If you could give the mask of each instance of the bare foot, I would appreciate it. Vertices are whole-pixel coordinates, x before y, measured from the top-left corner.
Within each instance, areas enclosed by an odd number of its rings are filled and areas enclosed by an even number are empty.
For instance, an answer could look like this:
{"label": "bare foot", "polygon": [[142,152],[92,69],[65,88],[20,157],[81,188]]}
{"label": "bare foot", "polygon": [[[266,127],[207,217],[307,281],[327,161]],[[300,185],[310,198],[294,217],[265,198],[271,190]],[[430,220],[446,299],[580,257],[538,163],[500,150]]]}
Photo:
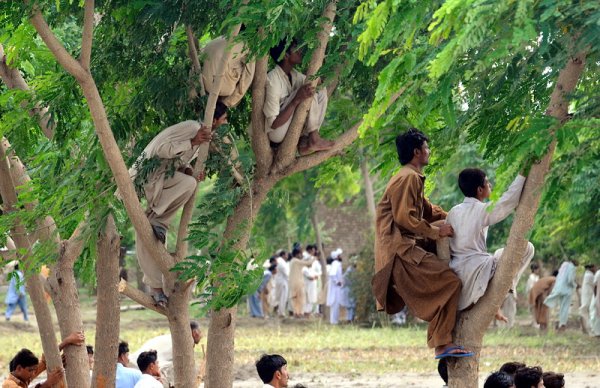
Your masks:
{"label": "bare foot", "polygon": [[504,321],[502,322],[508,323],[508,318],[502,314],[501,310],[500,309],[496,312],[495,317],[495,319],[499,321]]}

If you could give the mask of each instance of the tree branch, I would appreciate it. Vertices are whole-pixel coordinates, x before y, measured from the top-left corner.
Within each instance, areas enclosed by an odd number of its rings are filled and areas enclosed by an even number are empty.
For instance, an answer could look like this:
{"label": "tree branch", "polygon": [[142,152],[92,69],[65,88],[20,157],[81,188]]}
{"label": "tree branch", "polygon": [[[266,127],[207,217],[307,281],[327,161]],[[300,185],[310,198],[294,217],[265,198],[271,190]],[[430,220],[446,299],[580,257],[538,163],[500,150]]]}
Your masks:
{"label": "tree branch", "polygon": [[153,300],[150,296],[135,288],[129,286],[127,282],[122,278],[118,286],[119,293],[120,293],[128,297],[134,301],[147,308],[165,316],[166,316],[167,312],[164,308],[159,307],[155,305]]}
{"label": "tree branch", "polygon": [[[292,120],[283,142],[280,145],[275,157],[274,165],[271,169],[272,173],[280,171],[291,165],[296,157],[296,148],[309,111],[312,99],[304,99],[295,110]],[[337,0],[332,0],[325,8],[322,18],[326,20],[323,25],[322,29],[318,35],[318,47],[313,53],[306,75],[307,79],[312,86],[317,87],[318,79],[311,79],[318,71],[321,68],[325,55],[326,48],[328,43],[336,11]]]}
{"label": "tree branch", "polygon": [[81,236],[83,231],[87,225],[87,221],[83,219],[78,225],[74,231],[69,239],[63,242],[62,250],[62,255],[61,259],[70,267],[72,267],[74,262],[80,255],[82,251],[85,244],[85,240]]}
{"label": "tree branch", "polygon": [[73,58],[55,36],[46,22],[37,4],[33,8],[33,13],[30,19],[32,24],[40,36],[62,67],[79,81],[85,80],[88,73],[86,71],[77,60]]}
{"label": "tree branch", "polygon": [[81,65],[85,71],[90,71],[91,54],[92,50],[93,39],[94,19],[94,0],[85,0],[84,9],[84,22],[82,35],[81,54],[80,61]]}
{"label": "tree branch", "polygon": [[265,119],[263,109],[265,99],[268,59],[265,55],[256,62],[255,73],[252,86],[252,102],[251,125],[251,132],[250,130],[252,148],[255,155],[256,163],[256,177],[261,178],[267,175],[273,159],[273,154],[268,137],[265,131]]}
{"label": "tree branch", "polygon": [[189,51],[189,55],[192,63],[192,67],[194,75],[198,76],[199,81],[200,85],[200,96],[204,96],[206,94],[202,77],[202,70],[201,65],[199,59],[198,52],[196,48],[196,42],[197,40],[195,36],[191,26],[187,25],[186,28],[186,32],[188,43]]}
{"label": "tree branch", "polygon": [[[0,77],[9,89],[30,90],[26,82],[22,76],[19,70],[14,68],[7,63],[7,61],[2,44],[0,44]],[[42,107],[37,104],[28,112],[32,118],[34,115],[38,117],[38,122],[45,136],[50,140],[53,136],[54,127],[49,124],[49,120],[50,118],[47,107]]]}
{"label": "tree branch", "polygon": [[[305,156],[297,158],[293,164],[278,173],[281,178],[299,172],[304,171],[311,168],[340,153],[345,148],[351,144],[358,136],[358,130],[364,121],[361,120],[337,138],[333,147],[329,150],[318,152]],[[404,87],[400,91],[393,95],[391,97],[381,113],[382,114],[401,96],[405,89]]]}

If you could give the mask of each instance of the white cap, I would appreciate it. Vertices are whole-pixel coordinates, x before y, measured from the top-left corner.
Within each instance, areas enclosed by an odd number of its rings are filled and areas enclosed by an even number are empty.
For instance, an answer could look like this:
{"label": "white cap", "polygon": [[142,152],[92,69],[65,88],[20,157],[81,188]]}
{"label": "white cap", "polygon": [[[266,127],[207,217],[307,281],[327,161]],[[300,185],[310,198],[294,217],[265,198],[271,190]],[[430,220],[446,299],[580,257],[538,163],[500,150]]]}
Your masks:
{"label": "white cap", "polygon": [[340,248],[338,248],[331,253],[331,258],[333,259],[337,259],[343,252],[344,251]]}

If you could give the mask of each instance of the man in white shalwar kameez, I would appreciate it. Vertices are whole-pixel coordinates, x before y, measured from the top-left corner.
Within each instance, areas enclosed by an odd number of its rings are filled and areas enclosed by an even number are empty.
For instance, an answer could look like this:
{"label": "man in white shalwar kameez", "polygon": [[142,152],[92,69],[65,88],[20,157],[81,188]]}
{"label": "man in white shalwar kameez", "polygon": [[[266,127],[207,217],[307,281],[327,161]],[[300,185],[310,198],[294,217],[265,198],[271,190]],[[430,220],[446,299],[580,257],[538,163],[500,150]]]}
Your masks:
{"label": "man in white shalwar kameez", "polygon": [[331,253],[331,257],[333,260],[328,270],[328,281],[327,300],[326,304],[330,309],[330,324],[337,325],[339,322],[339,313],[342,294],[343,278],[342,265],[339,259],[343,252],[340,247]]}
{"label": "man in white shalwar kameez", "polygon": [[582,281],[581,292],[581,304],[579,310],[579,315],[581,316],[582,320],[583,327],[586,333],[590,333],[590,309],[592,300],[594,293],[594,275],[596,271],[596,266],[592,264],[585,265],[585,270]]}
{"label": "man in white shalwar kameez", "polygon": [[327,107],[328,99],[326,90],[315,91],[314,87],[306,83],[306,76],[293,68],[302,63],[302,56],[296,42],[292,41],[286,51],[287,40],[283,40],[275,47],[270,50],[270,55],[276,64],[275,68],[268,73],[264,106],[263,111],[265,118],[265,129],[270,141],[276,144],[283,142],[287,133],[296,109],[300,103],[307,99],[311,99],[311,104],[304,127],[303,135],[298,145],[298,151],[303,155],[311,152],[327,150],[333,147],[334,143],[320,137],[319,130],[323,122]]}
{"label": "man in white shalwar kameez", "polygon": [[[166,243],[166,234],[173,216],[187,202],[194,192],[197,183],[203,176],[193,177],[191,163],[196,158],[199,145],[210,141],[212,137],[211,130],[196,121],[189,120],[174,125],[163,130],[148,144],[129,171],[130,176],[137,186],[141,186],[141,194],[147,199],[147,206],[146,215],[152,227],[156,238],[164,244]],[[165,307],[168,300],[163,289],[163,275],[136,232],[136,252],[139,264],[144,274],[143,280],[152,290],[152,295],[156,304]],[[212,126],[213,130],[227,122],[226,107],[222,104],[218,104]],[[153,160],[157,163],[156,167],[148,172],[145,164]]]}
{"label": "man in white shalwar kameez", "polygon": [[600,270],[597,270],[594,276],[593,283],[595,291],[590,304],[590,334],[593,336],[600,337]]}
{"label": "man in white shalwar kameez", "polygon": [[306,296],[306,302],[304,312],[308,315],[318,313],[318,300],[320,289],[320,280],[322,273],[322,268],[320,263],[316,256],[316,247],[309,245],[306,252],[309,257],[315,259],[310,267],[303,268],[303,272],[305,284]]}
{"label": "man in white shalwar kameez", "polygon": [[[225,64],[221,86],[219,92],[220,100],[229,108],[236,106],[241,100],[248,90],[253,80],[255,69],[255,61],[248,61],[248,53],[244,43],[234,43],[230,49],[230,60]],[[211,93],[214,79],[220,72],[222,68],[221,63],[222,58],[228,43],[226,37],[219,37],[206,44],[202,51],[202,55],[204,59],[202,70],[202,77],[205,88],[208,93]]]}
{"label": "man in white shalwar kameez", "polygon": [[[450,267],[458,276],[462,283],[462,287],[458,309],[463,310],[475,304],[484,294],[490,281],[494,274],[504,249],[499,249],[492,256],[487,250],[486,240],[489,226],[497,223],[503,220],[517,207],[526,178],[520,174],[493,207],[491,202],[482,202],[489,197],[492,189],[485,173],[479,169],[464,169],[459,176],[459,186],[465,197],[464,202],[452,208],[448,214],[446,220],[453,228],[455,232],[450,241],[451,262]],[[534,254],[534,246],[529,242],[526,251],[520,262],[520,269],[513,280],[512,289],[514,290],[520,276],[528,266]],[[496,313],[497,319],[506,320],[501,314]]]}
{"label": "man in white shalwar kameez", "polygon": [[275,280],[275,296],[277,303],[277,309],[279,317],[285,317],[286,315],[289,291],[289,274],[290,270],[288,261],[287,260],[287,254],[284,250],[277,258],[277,271],[274,276]]}
{"label": "man in white shalwar kameez", "polygon": [[544,302],[545,305],[551,308],[559,307],[559,322],[558,329],[563,331],[566,327],[573,293],[577,287],[576,278],[576,270],[577,262],[574,260],[569,260],[562,263],[557,276],[556,281],[551,293]]}

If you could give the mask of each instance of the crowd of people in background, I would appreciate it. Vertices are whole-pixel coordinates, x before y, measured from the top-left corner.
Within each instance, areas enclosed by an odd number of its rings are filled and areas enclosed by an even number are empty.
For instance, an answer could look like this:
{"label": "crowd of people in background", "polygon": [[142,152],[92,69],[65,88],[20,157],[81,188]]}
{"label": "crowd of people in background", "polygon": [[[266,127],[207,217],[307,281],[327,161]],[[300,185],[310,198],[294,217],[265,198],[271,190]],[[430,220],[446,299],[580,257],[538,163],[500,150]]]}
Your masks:
{"label": "crowd of people in background", "polygon": [[354,321],[355,302],[351,290],[351,275],[355,266],[351,263],[343,265],[343,250],[339,248],[331,251],[325,262],[324,269],[320,259],[321,253],[315,244],[309,244],[303,248],[299,243],[295,243],[291,251],[279,250],[263,263],[264,272],[262,281],[257,291],[248,297],[249,313],[251,317],[260,318],[277,317],[293,317],[298,319],[322,316],[321,305],[329,307],[329,322],[334,325],[340,324],[340,310],[345,309],[345,321],[350,322]]}

